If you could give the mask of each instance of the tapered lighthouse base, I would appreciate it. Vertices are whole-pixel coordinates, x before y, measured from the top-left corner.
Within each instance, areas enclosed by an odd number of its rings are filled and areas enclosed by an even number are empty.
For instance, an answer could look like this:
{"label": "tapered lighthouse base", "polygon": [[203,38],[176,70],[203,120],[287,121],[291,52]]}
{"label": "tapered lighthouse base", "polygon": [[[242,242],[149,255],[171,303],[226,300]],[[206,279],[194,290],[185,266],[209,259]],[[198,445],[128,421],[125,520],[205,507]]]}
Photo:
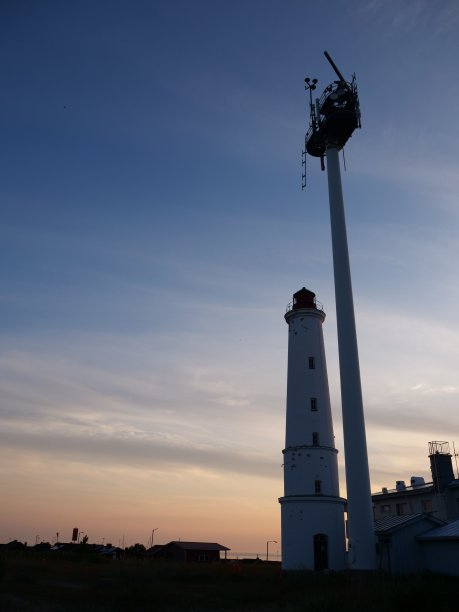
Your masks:
{"label": "tapered lighthouse base", "polygon": [[339,497],[307,495],[280,497],[281,511],[282,539],[282,569],[287,570],[324,570],[341,571],[346,567],[344,527],[344,508],[345,500]]}

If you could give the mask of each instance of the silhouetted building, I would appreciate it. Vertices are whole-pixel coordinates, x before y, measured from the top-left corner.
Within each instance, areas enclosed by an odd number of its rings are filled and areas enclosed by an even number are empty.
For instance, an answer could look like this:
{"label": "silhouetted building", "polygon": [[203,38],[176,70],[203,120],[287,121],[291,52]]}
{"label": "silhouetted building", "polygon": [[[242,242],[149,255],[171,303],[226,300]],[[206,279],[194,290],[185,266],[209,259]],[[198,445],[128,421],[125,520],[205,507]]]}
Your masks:
{"label": "silhouetted building", "polygon": [[437,527],[418,536],[417,539],[421,546],[421,555],[424,571],[428,571],[451,575],[459,575],[459,519],[449,524]]}
{"label": "silhouetted building", "polygon": [[388,516],[375,521],[375,531],[377,546],[378,568],[390,573],[405,574],[420,572],[424,570],[424,560],[422,556],[422,546],[416,537],[442,525],[444,523],[430,515],[420,514],[410,514],[405,516]]}
{"label": "silhouetted building", "polygon": [[146,555],[155,558],[160,558],[189,563],[204,562],[212,562],[220,560],[220,551],[224,551],[226,556],[226,552],[231,549],[217,543],[197,542],[177,541],[172,541],[164,545],[156,545],[147,551]]}
{"label": "silhouetted building", "polygon": [[459,518],[459,480],[454,478],[452,459],[448,442],[429,442],[429,455],[432,477],[432,481],[426,483],[422,477],[412,475],[409,486],[402,480],[397,481],[394,489],[383,488],[381,492],[372,494],[375,521],[390,516],[404,516],[414,514],[429,514],[444,521],[452,521]]}

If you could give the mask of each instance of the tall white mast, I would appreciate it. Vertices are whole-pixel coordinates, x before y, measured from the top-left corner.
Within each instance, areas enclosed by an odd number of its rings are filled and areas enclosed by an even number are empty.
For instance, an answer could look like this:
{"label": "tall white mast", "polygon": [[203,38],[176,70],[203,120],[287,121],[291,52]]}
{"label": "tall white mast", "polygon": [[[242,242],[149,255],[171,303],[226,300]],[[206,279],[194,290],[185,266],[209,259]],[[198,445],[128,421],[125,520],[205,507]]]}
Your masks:
{"label": "tall white mast", "polygon": [[346,477],[348,505],[349,561],[352,568],[358,569],[376,569],[376,555],[374,539],[374,525],[362,394],[357,340],[348,249],[343,198],[341,184],[338,148],[329,143],[326,152],[331,224],[337,322],[343,423]]}
{"label": "tall white mast", "polygon": [[354,310],[344,207],[338,154],[354,131],[361,124],[355,76],[351,83],[347,83],[329,55],[324,52],[339,79],[326,88],[321,98],[313,105],[311,91],[316,88],[316,81],[305,80],[310,93],[311,124],[306,137],[305,152],[322,159],[326,156],[331,224],[339,354],[348,509],[349,564],[352,569],[371,570],[376,568],[376,554],[367,447]]}

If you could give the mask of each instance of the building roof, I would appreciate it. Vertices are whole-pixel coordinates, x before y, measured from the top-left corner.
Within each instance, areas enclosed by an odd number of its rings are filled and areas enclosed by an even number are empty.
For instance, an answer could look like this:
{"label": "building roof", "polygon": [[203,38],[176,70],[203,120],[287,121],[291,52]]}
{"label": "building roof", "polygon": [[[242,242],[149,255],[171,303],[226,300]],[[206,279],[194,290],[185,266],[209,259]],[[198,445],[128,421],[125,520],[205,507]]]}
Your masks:
{"label": "building roof", "polygon": [[419,494],[433,491],[434,486],[432,482],[428,482],[423,484],[411,486],[409,485],[402,489],[390,489],[384,488],[384,491],[378,491],[371,494],[372,498],[383,498],[386,496],[396,496],[415,495]]}
{"label": "building roof", "polygon": [[417,522],[423,519],[427,519],[434,524],[439,525],[443,525],[443,522],[433,516],[425,514],[407,514],[409,515],[389,516],[378,519],[374,522],[375,531],[377,534],[390,533],[399,529],[409,524]]}
{"label": "building roof", "polygon": [[197,542],[177,541],[173,541],[168,544],[169,545],[173,544],[185,550],[211,550],[226,551],[230,550],[230,549],[218,543]]}
{"label": "building roof", "polygon": [[150,556],[155,556],[161,552],[159,551],[162,551],[164,547],[164,545],[155,545],[149,548],[145,551],[145,555]]}
{"label": "building roof", "polygon": [[429,540],[459,540],[459,520],[450,523],[433,529],[417,537],[417,539],[426,541]]}
{"label": "building roof", "polygon": [[157,544],[147,549],[147,552],[155,552],[163,548],[165,546],[163,545],[159,545]]}

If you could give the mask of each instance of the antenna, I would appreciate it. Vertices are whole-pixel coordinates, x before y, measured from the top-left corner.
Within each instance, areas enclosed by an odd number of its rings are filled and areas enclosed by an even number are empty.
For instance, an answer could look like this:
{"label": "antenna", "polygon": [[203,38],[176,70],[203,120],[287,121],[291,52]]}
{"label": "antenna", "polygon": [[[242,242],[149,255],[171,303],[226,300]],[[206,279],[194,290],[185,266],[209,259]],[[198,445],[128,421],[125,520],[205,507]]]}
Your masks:
{"label": "antenna", "polygon": [[314,78],[312,80],[308,77],[304,79],[305,83],[305,90],[309,92],[309,97],[310,115],[311,123],[314,127],[314,129],[318,129],[319,114],[318,110],[313,102],[312,93],[317,87],[318,79]]}
{"label": "antenna", "polygon": [[305,144],[305,149],[303,150],[302,151],[302,166],[304,166],[304,170],[302,174],[302,180],[301,187],[303,191],[306,186],[306,143]]}
{"label": "antenna", "polygon": [[334,62],[331,57],[326,50],[325,52],[324,50],[324,54],[326,58],[330,64],[340,80],[342,82],[346,83],[346,81]]}
{"label": "antenna", "polygon": [[325,169],[324,156],[329,145],[341,150],[352,135],[355,129],[361,127],[360,116],[360,110],[355,73],[352,77],[351,82],[347,82],[327,51],[324,51],[324,55],[336,74],[339,80],[333,82],[326,87],[321,96],[313,102],[312,92],[317,88],[318,79],[305,78],[305,88],[309,93],[309,103],[310,119],[309,128],[305,136],[305,148],[302,154],[302,165],[304,169],[302,176],[302,189],[306,188],[306,157],[308,153],[314,157],[319,157],[321,161],[321,170]]}
{"label": "antenna", "polygon": [[[318,109],[313,102],[312,92],[317,88],[318,79],[306,77],[304,80],[305,84],[305,90],[309,92],[310,123],[310,124],[315,132],[318,128],[318,122],[319,114]],[[306,177],[307,173],[306,162],[307,151],[306,142],[306,137],[305,142],[304,150],[302,150],[302,165],[304,168],[302,175],[302,180],[301,187],[303,191],[306,186]]]}

